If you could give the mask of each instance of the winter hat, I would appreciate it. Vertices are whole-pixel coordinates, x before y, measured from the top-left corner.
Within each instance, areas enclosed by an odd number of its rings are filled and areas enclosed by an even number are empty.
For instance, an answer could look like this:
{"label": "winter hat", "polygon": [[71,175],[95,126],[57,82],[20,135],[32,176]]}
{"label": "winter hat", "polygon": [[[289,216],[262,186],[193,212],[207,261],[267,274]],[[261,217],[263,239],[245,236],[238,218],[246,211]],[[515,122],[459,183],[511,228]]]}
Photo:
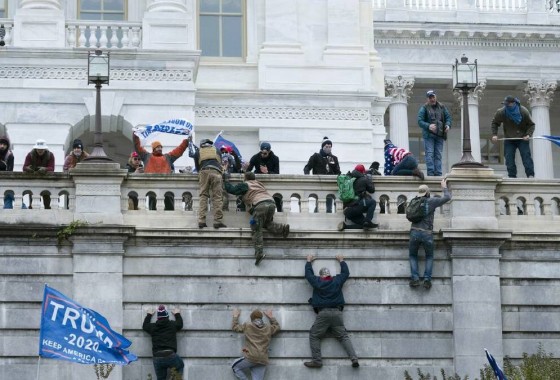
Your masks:
{"label": "winter hat", "polygon": [[330,270],[328,268],[324,267],[320,269],[319,274],[322,277],[328,277],[332,274],[330,274]]}
{"label": "winter hat", "polygon": [[204,139],[200,141],[200,147],[208,147],[213,145],[213,144],[212,140],[206,139]]}
{"label": "winter hat", "polygon": [[270,151],[271,149],[271,144],[267,142],[262,142],[260,145],[260,150],[265,150]]}
{"label": "winter hat", "polygon": [[161,142],[156,140],[151,143],[152,150],[154,150],[159,146],[163,147]]}
{"label": "winter hat", "polygon": [[9,147],[10,146],[10,142],[7,136],[3,136],[1,137],[0,138],[0,143],[4,143],[5,144]]}
{"label": "winter hat", "polygon": [[366,170],[364,166],[365,165],[360,164],[358,165],[356,165],[355,170],[363,174],[365,174]]}
{"label": "winter hat", "polygon": [[332,147],[332,142],[326,135],[323,139],[321,146],[322,149],[326,144],[330,144]]}
{"label": "winter hat", "polygon": [[169,316],[169,314],[165,306],[166,305],[159,305],[158,309],[157,310],[157,320],[170,317]]}
{"label": "winter hat", "polygon": [[370,165],[370,169],[378,170],[380,166],[380,163],[376,161],[375,161]]}
{"label": "winter hat", "polygon": [[75,139],[73,142],[72,148],[74,149],[75,148],[79,148],[83,150],[83,144],[81,140],[79,139]]}
{"label": "winter hat", "polygon": [[46,150],[48,149],[48,147],[45,140],[43,139],[38,139],[36,142],[36,143],[33,148],[33,149]]}
{"label": "winter hat", "polygon": [[259,310],[257,309],[253,311],[250,316],[251,321],[255,320],[256,319],[262,319],[263,317],[263,313]]}
{"label": "winter hat", "polygon": [[424,196],[430,192],[429,189],[430,188],[426,185],[420,185],[418,191],[418,195],[420,196]]}

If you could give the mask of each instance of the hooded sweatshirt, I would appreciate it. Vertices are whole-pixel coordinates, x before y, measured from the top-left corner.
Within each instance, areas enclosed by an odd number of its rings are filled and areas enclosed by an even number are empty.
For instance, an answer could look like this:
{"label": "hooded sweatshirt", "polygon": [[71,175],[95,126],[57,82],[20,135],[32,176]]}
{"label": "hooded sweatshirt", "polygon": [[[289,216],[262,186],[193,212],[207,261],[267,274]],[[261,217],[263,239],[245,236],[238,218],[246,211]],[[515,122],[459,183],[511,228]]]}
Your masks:
{"label": "hooded sweatshirt", "polygon": [[9,149],[10,145],[10,140],[6,137],[2,137],[2,140],[4,140],[7,142],[7,146],[5,150],[0,150],[0,171],[13,171],[14,159],[13,152]]}

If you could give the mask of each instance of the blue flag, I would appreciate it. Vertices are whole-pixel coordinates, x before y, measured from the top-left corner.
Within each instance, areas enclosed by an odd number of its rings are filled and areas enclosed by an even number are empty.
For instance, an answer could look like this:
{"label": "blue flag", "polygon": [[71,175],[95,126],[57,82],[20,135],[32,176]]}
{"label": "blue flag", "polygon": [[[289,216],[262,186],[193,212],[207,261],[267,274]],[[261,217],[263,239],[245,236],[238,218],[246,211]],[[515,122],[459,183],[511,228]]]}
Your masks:
{"label": "blue flag", "polygon": [[214,141],[214,146],[219,150],[224,146],[229,146],[237,155],[242,162],[242,157],[240,152],[238,148],[236,147],[234,143],[224,138],[223,137],[220,132]]}
{"label": "blue flag", "polygon": [[556,136],[544,135],[543,136],[533,137],[535,138],[544,139],[550,141],[558,146],[560,146],[560,136]]}
{"label": "blue flag", "polygon": [[112,330],[108,322],[104,317],[93,310],[85,308],[56,290],[45,285],[44,297],[41,309],[41,322],[39,346],[39,355],[43,357],[69,361],[84,364],[90,364],[111,363],[125,365],[138,359],[126,349],[132,344],[128,339]]}
{"label": "blue flag", "polygon": [[497,363],[494,357],[485,349],[486,355],[487,358],[493,370],[495,375],[498,380],[507,380],[507,378]]}

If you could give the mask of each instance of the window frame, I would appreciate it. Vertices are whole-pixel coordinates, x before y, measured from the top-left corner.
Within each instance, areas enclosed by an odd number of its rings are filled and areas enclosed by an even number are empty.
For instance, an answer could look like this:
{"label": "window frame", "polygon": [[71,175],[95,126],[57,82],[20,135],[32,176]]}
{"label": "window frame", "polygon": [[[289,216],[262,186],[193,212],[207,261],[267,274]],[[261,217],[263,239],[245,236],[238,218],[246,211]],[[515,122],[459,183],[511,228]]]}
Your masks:
{"label": "window frame", "polygon": [[[197,3],[197,8],[196,12],[197,16],[197,48],[202,52],[200,57],[202,61],[237,62],[245,62],[247,55],[247,0],[241,0],[241,56],[229,57],[221,55],[215,56],[204,55],[201,46],[201,16],[205,15],[212,16],[219,16],[219,45],[220,54],[223,54],[222,23],[222,17],[236,15],[232,13],[211,12],[201,13],[201,5],[200,0]],[[220,8],[221,9],[223,0],[219,0]]]}
{"label": "window frame", "polygon": [[8,18],[8,9],[9,3],[8,5],[8,0],[0,0],[0,2],[3,2],[4,6],[3,11],[4,15],[2,16],[0,16],[0,18]]}
{"label": "window frame", "polygon": [[[128,21],[128,0],[123,0],[123,20],[109,20],[103,19],[99,20],[91,19],[85,19],[81,18],[82,14],[82,0],[78,0],[77,5],[76,11],[77,15],[76,16],[77,20],[84,21],[100,21],[109,22],[116,21],[114,22],[121,21]],[[101,13],[102,15],[109,14],[119,14],[122,12],[112,11],[102,11],[103,5],[103,0],[100,1],[101,6],[100,10],[95,12],[91,11],[90,13]],[[88,13],[88,11],[85,12]]]}

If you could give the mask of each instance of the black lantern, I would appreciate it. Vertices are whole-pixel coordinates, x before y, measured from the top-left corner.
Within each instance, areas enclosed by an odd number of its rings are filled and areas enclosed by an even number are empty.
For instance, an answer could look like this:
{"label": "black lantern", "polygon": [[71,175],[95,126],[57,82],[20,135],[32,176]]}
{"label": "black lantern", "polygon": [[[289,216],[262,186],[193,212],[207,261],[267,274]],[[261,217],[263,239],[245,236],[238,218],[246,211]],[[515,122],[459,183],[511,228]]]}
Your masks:
{"label": "black lantern", "polygon": [[456,59],[455,63],[452,67],[453,85],[453,89],[461,91],[462,95],[463,109],[463,142],[462,157],[460,161],[452,166],[453,168],[458,167],[485,167],[480,163],[476,162],[472,155],[471,141],[470,136],[470,125],[468,105],[468,94],[469,90],[475,88],[478,84],[478,77],[477,62],[475,59],[474,63],[469,63],[467,57],[463,55],[460,61]]}
{"label": "black lantern", "polygon": [[113,161],[105,154],[103,147],[103,143],[101,117],[101,100],[100,102],[101,84],[109,84],[110,62],[109,52],[104,53],[100,50],[96,50],[88,53],[88,84],[95,84],[96,92],[95,130],[94,133],[94,149],[86,160],[91,161]]}

